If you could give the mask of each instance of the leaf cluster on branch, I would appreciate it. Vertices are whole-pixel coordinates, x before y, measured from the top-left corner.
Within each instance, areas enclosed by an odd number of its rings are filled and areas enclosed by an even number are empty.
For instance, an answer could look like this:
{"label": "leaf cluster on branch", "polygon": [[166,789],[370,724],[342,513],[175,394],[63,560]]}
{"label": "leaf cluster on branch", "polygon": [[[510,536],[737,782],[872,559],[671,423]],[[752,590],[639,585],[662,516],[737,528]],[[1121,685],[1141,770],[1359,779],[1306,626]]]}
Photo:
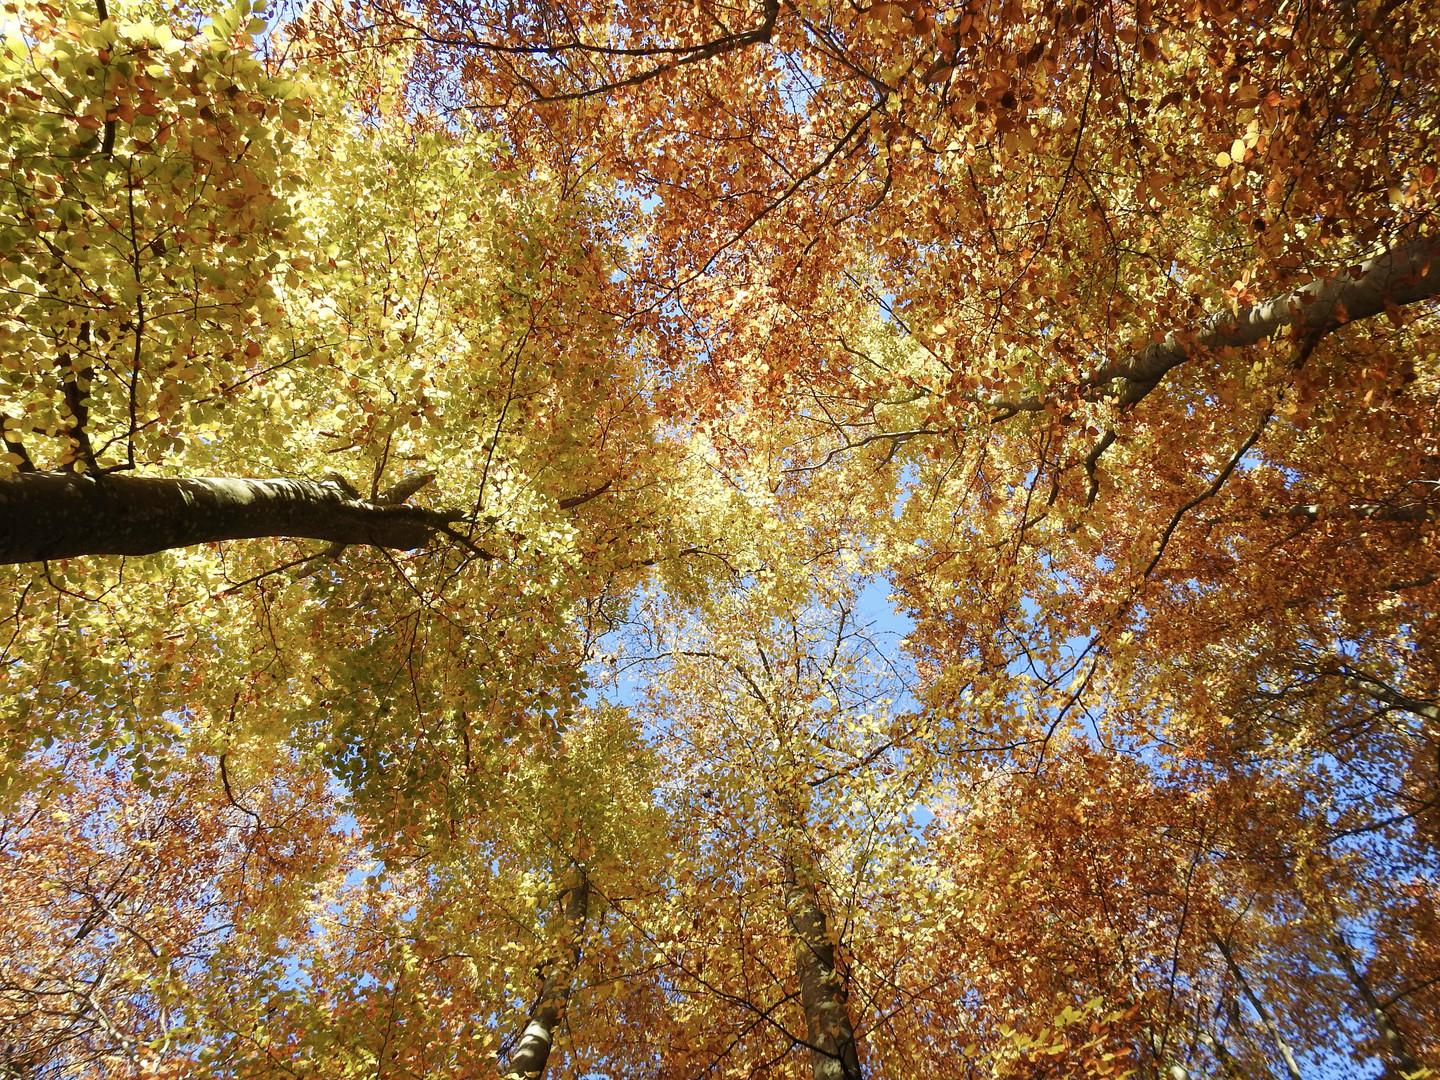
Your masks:
{"label": "leaf cluster on branch", "polygon": [[1420,0],[704,1],[664,8],[591,0],[317,0],[305,5],[13,0],[0,16],[0,904],[0,1077],[98,1076],[1203,1077],[1433,1076],[1440,1067],[1440,614],[1440,234],[1436,225],[1440,18]]}

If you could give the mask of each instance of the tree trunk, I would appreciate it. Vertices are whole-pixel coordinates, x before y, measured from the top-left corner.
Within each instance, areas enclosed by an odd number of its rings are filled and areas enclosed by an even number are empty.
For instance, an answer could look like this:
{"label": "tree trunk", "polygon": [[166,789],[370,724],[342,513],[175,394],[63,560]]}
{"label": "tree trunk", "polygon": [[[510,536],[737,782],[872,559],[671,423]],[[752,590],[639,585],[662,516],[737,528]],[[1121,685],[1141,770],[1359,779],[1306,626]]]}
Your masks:
{"label": "tree trunk", "polygon": [[814,1080],[862,1080],[853,1023],[848,1010],[847,995],[835,966],[834,948],[816,884],[816,870],[813,859],[792,840],[784,857],[783,878],[786,913],[794,939],[794,952],[811,1053]]}
{"label": "tree trunk", "polygon": [[[1197,1029],[1197,1040],[1211,1053],[1220,1066],[1223,1074],[1228,1080],[1252,1080],[1250,1074],[1245,1071],[1220,1039],[1204,1029]],[[1266,1080],[1270,1080],[1271,1075],[1267,1069],[1262,1075]]]}
{"label": "tree trunk", "polygon": [[1250,1003],[1278,1049],[1290,1080],[1303,1080],[1292,1050],[1282,1035],[1278,1026],[1253,989],[1236,962],[1227,944],[1218,937],[1211,938],[1219,949],[1232,975]]}
{"label": "tree trunk", "polygon": [[1358,969],[1349,946],[1337,932],[1329,937],[1328,944],[1364,1003],[1378,1034],[1385,1058],[1384,1075],[1388,1078],[1420,1074],[1421,1066],[1411,1054],[1401,1034],[1392,1021],[1384,1006],[1380,1003],[1368,981]]}
{"label": "tree trunk", "polygon": [[560,956],[551,964],[542,984],[541,991],[518,1045],[502,1075],[506,1080],[537,1080],[545,1070],[557,1027],[564,1019],[575,972],[580,962],[589,896],[589,882],[583,877],[565,893],[563,910],[564,926],[559,944]]}
{"label": "tree trunk", "polygon": [[433,530],[459,518],[456,514],[361,499],[340,482],[285,479],[160,478],[107,475],[98,477],[62,472],[22,472],[0,480],[0,563],[19,563],[86,555],[140,555],[214,541],[269,537],[290,537],[403,549],[425,546]]}

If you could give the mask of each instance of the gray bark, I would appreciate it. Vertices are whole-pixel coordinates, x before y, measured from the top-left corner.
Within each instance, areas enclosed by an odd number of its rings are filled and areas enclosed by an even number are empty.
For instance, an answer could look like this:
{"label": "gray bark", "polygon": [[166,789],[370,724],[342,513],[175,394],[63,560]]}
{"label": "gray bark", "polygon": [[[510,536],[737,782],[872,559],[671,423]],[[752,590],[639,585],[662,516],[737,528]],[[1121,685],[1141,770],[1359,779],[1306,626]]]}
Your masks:
{"label": "gray bark", "polygon": [[214,541],[270,537],[302,538],[403,549],[423,547],[435,531],[461,515],[361,499],[340,482],[287,479],[158,478],[118,475],[90,476],[65,472],[22,472],[0,480],[0,563],[19,563],[87,555],[140,555]]}
{"label": "gray bark", "polygon": [[1374,1025],[1386,1058],[1385,1073],[1387,1077],[1411,1076],[1421,1073],[1421,1066],[1410,1052],[1403,1037],[1378,999],[1368,981],[1357,967],[1348,944],[1337,932],[1330,935],[1328,944],[1364,1004]]}
{"label": "gray bark", "polygon": [[1440,722],[1440,705],[1404,695],[1385,684],[1347,667],[1341,666],[1341,672],[1346,686],[1359,691],[1376,700],[1435,722]]}
{"label": "gray bark", "polygon": [[580,963],[589,896],[589,883],[582,878],[565,893],[563,908],[564,927],[560,943],[560,955],[549,967],[542,984],[541,991],[516,1048],[502,1074],[504,1080],[537,1080],[544,1072],[553,1043],[555,1031],[564,1019],[576,969]]}
{"label": "gray bark", "polygon": [[862,1080],[855,1037],[842,980],[838,971],[826,916],[816,887],[813,860],[793,845],[786,853],[783,868],[786,913],[794,939],[793,946],[811,1053],[814,1080]]}
{"label": "gray bark", "polygon": [[[1220,1066],[1223,1074],[1229,1080],[1252,1080],[1251,1076],[1243,1069],[1222,1041],[1211,1033],[1203,1029],[1199,1029],[1196,1034],[1199,1042],[1210,1052]],[[1271,1075],[1267,1068],[1261,1075],[1268,1080]]]}
{"label": "gray bark", "polygon": [[[1191,325],[1168,332],[1164,338],[1084,374],[1078,382],[1081,396],[1114,398],[1124,407],[1146,397],[1169,371],[1198,354],[1227,347],[1243,347],[1280,336],[1282,332],[1293,330],[1300,338],[1319,338],[1350,322],[1380,314],[1390,307],[1402,307],[1440,296],[1440,236],[1430,236],[1403,244],[1382,255],[1339,270],[1293,291],[1232,312],[1216,312]],[[1017,400],[993,399],[982,403],[1011,412],[1044,410],[1051,396],[1035,396]]]}
{"label": "gray bark", "polygon": [[1225,941],[1217,937],[1212,939],[1219,949],[1232,975],[1250,1003],[1278,1049],[1290,1080],[1303,1080],[1298,1065],[1291,1048],[1283,1037],[1276,1023],[1255,992],[1239,967]]}

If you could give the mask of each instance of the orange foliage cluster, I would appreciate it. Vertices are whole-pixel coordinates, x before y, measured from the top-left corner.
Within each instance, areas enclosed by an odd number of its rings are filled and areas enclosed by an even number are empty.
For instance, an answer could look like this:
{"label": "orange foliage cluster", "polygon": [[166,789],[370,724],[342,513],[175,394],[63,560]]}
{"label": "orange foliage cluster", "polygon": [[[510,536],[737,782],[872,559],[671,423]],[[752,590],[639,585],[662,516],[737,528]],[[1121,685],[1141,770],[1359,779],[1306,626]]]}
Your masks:
{"label": "orange foliage cluster", "polygon": [[[366,556],[303,587],[248,578],[209,599],[252,596],[253,664],[218,646],[224,627],[191,632],[190,657],[227,653],[226,695],[194,687],[175,714],[212,719],[147,794],[119,767],[62,767],[16,741],[59,785],[20,796],[0,832],[0,924],[28,943],[0,966],[0,1074],[519,1075],[552,1074],[665,1077],[1313,1077],[1353,1068],[1411,1080],[1440,1071],[1440,610],[1440,235],[1433,220],[1440,138],[1440,17],[1421,0],[1035,0],[637,4],[601,0],[317,0],[275,33],[265,62],[349,81],[344,108],[409,145],[486,133],[472,157],[506,177],[505,201],[566,208],[557,230],[483,242],[534,273],[496,277],[495,347],[465,369],[477,416],[503,400],[498,422],[446,454],[485,471],[467,532],[417,557]],[[365,444],[406,426],[430,439],[424,412],[389,383],[364,405]],[[864,592],[879,580],[905,619],[890,641],[866,619]],[[222,767],[243,703],[250,811]],[[430,394],[465,331],[459,316],[415,379]],[[415,258],[436,267],[474,236],[450,225]],[[478,517],[501,443],[506,516]],[[305,653],[282,643],[287,603],[306,613]],[[292,727],[265,729],[272,692]]]}

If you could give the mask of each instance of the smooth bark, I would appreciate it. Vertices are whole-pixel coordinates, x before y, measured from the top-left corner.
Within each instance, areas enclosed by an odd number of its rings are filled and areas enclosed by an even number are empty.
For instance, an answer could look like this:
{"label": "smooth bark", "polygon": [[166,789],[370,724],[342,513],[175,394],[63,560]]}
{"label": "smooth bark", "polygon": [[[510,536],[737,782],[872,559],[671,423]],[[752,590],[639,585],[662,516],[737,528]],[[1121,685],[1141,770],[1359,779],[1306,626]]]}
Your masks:
{"label": "smooth bark", "polygon": [[[1078,382],[1081,396],[1114,398],[1123,406],[1137,402],[1154,389],[1168,372],[1199,354],[1229,347],[1245,347],[1292,331],[1300,338],[1319,338],[1351,322],[1440,296],[1440,236],[1429,236],[1403,244],[1379,256],[1339,270],[1288,293],[1233,311],[1215,312],[1191,325],[1174,329],[1147,346],[1084,374]],[[1040,395],[1017,400],[985,399],[986,405],[1011,412],[1042,411],[1052,396]]]}
{"label": "smooth bark", "polygon": [[1410,1052],[1401,1033],[1395,1026],[1384,1006],[1380,1003],[1368,981],[1356,966],[1350,947],[1337,932],[1329,936],[1328,943],[1333,954],[1340,963],[1352,985],[1363,1002],[1375,1028],[1386,1058],[1385,1073],[1387,1077],[1419,1075],[1422,1067]]}
{"label": "smooth bark", "polygon": [[1389,706],[1407,711],[1417,716],[1436,722],[1440,722],[1440,705],[1408,696],[1377,680],[1364,674],[1342,666],[1341,672],[1345,685]]}
{"label": "smooth bark", "polygon": [[[1220,1066],[1223,1074],[1229,1080],[1252,1080],[1250,1074],[1246,1072],[1220,1039],[1204,1029],[1198,1029],[1196,1038],[1211,1054]],[[1267,1069],[1262,1075],[1268,1080],[1270,1074]]]}
{"label": "smooth bark", "polygon": [[787,916],[794,940],[793,947],[810,1045],[814,1080],[862,1080],[857,1047],[843,982],[836,968],[834,946],[816,884],[816,869],[812,858],[791,842],[785,855],[783,870],[784,897]]}
{"label": "smooth bark", "polygon": [[160,478],[117,475],[91,476],[65,472],[21,472],[0,481],[0,563],[19,563],[87,555],[140,555],[214,541],[270,537],[303,538],[402,549],[424,547],[433,531],[459,518],[456,514],[361,499],[340,482],[291,479]]}
{"label": "smooth bark", "polygon": [[505,1080],[535,1080],[542,1075],[547,1065],[556,1030],[564,1020],[575,972],[580,962],[589,897],[589,883],[583,878],[568,889],[563,900],[564,926],[559,944],[560,954],[549,967],[542,984],[541,991],[516,1048],[502,1074]]}
{"label": "smooth bark", "polygon": [[1281,1034],[1278,1026],[1255,992],[1239,967],[1225,941],[1215,936],[1214,941],[1222,955],[1230,972],[1255,1011],[1278,1049],[1290,1080],[1303,1080],[1298,1065],[1291,1048]]}

